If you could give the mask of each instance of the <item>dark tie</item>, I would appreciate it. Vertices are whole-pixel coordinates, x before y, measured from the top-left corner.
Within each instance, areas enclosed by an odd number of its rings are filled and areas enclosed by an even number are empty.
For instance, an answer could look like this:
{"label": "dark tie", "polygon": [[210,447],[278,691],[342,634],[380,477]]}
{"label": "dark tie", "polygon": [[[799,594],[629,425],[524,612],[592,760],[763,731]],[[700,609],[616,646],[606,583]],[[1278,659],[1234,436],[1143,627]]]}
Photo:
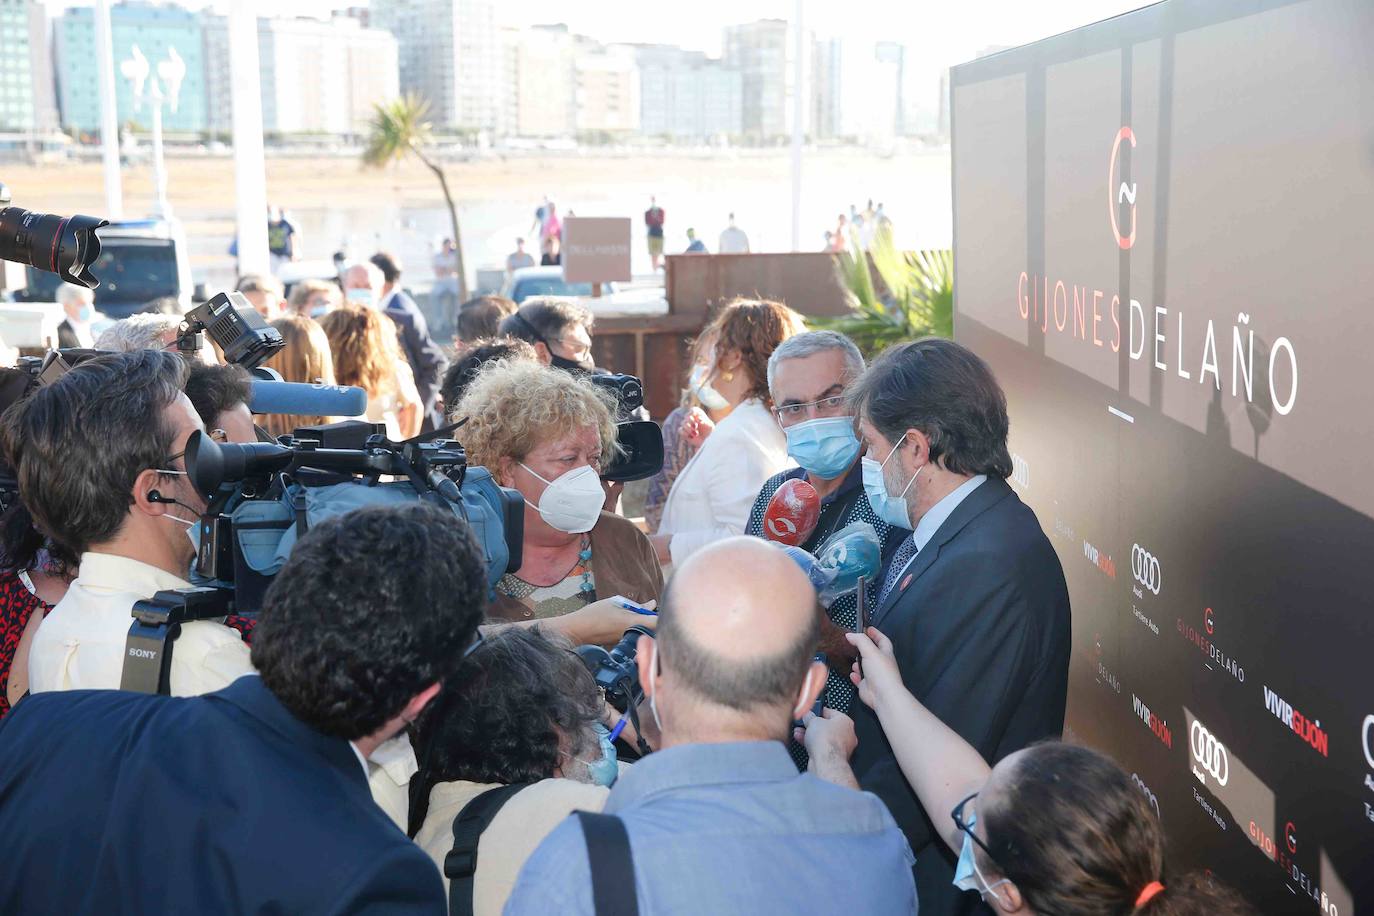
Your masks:
{"label": "dark tie", "polygon": [[895,553],[890,564],[888,573],[877,601],[877,606],[881,607],[903,572],[918,552],[914,539],[914,533],[905,539]]}

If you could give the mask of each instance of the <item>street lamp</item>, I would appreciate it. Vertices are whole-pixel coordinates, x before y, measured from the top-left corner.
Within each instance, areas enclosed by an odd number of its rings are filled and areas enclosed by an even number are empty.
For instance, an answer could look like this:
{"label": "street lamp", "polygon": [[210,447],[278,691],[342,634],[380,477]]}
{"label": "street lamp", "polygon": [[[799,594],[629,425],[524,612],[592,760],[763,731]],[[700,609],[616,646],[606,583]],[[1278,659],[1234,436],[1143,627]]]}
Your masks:
{"label": "street lamp", "polygon": [[172,213],[167,196],[167,183],[163,150],[162,121],[162,110],[164,103],[168,104],[172,113],[176,114],[180,89],[187,70],[186,64],[174,47],[169,47],[167,59],[158,63],[154,69],[136,43],[131,50],[131,57],[121,62],[119,71],[130,82],[134,96],[134,112],[139,112],[145,99],[150,103],[152,122],[153,164],[155,189],[154,217],[170,220]]}

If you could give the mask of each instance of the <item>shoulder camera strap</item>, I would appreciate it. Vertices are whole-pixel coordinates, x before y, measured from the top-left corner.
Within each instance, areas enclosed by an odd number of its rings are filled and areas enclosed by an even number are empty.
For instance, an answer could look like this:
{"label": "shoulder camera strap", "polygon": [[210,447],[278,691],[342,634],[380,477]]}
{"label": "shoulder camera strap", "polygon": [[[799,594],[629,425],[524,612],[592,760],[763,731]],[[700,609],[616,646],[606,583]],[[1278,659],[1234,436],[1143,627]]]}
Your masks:
{"label": "shoulder camera strap", "polygon": [[637,895],[632,851],[624,822],[614,815],[577,811],[586,842],[591,875],[594,911],[600,916],[638,916]]}
{"label": "shoulder camera strap", "polygon": [[473,899],[478,848],[482,834],[509,799],[532,783],[521,783],[496,787],[480,794],[469,801],[461,810],[453,823],[454,846],[445,858],[443,872],[450,879],[449,900],[450,916],[474,916]]}

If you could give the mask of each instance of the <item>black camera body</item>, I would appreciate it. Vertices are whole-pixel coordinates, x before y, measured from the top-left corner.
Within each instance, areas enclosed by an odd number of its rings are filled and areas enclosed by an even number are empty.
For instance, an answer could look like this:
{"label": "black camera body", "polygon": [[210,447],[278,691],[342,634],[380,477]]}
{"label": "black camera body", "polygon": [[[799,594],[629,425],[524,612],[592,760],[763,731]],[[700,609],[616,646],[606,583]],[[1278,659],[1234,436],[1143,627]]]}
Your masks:
{"label": "black camera body", "polygon": [[636,624],[625,631],[620,641],[609,651],[594,645],[579,646],[576,650],[609,703],[619,712],[624,713],[639,705],[643,698],[643,691],[639,681],[636,657],[638,641],[641,635],[653,636],[653,630]]}

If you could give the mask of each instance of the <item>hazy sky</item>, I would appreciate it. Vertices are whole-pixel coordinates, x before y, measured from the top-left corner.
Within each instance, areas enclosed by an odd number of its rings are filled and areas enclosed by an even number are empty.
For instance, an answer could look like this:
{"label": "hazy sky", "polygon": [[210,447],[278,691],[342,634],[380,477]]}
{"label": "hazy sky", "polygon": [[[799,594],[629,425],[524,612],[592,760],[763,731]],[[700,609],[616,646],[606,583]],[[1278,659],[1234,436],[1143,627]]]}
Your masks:
{"label": "hazy sky", "polygon": [[[972,58],[984,46],[1021,44],[1147,5],[1143,0],[924,0],[802,0],[806,25],[824,34],[900,41],[910,46],[918,61],[934,72]],[[718,54],[723,26],[763,18],[790,18],[797,0],[589,0],[500,0],[496,15],[507,25],[565,22],[575,31],[603,41],[673,43]],[[327,15],[330,9],[354,5],[368,6],[368,0],[270,0],[258,0],[260,10],[289,15]],[[90,0],[45,0],[51,8],[90,4]],[[197,7],[208,5],[209,0],[191,0],[182,5]],[[214,0],[213,5],[222,7],[231,0]]]}

